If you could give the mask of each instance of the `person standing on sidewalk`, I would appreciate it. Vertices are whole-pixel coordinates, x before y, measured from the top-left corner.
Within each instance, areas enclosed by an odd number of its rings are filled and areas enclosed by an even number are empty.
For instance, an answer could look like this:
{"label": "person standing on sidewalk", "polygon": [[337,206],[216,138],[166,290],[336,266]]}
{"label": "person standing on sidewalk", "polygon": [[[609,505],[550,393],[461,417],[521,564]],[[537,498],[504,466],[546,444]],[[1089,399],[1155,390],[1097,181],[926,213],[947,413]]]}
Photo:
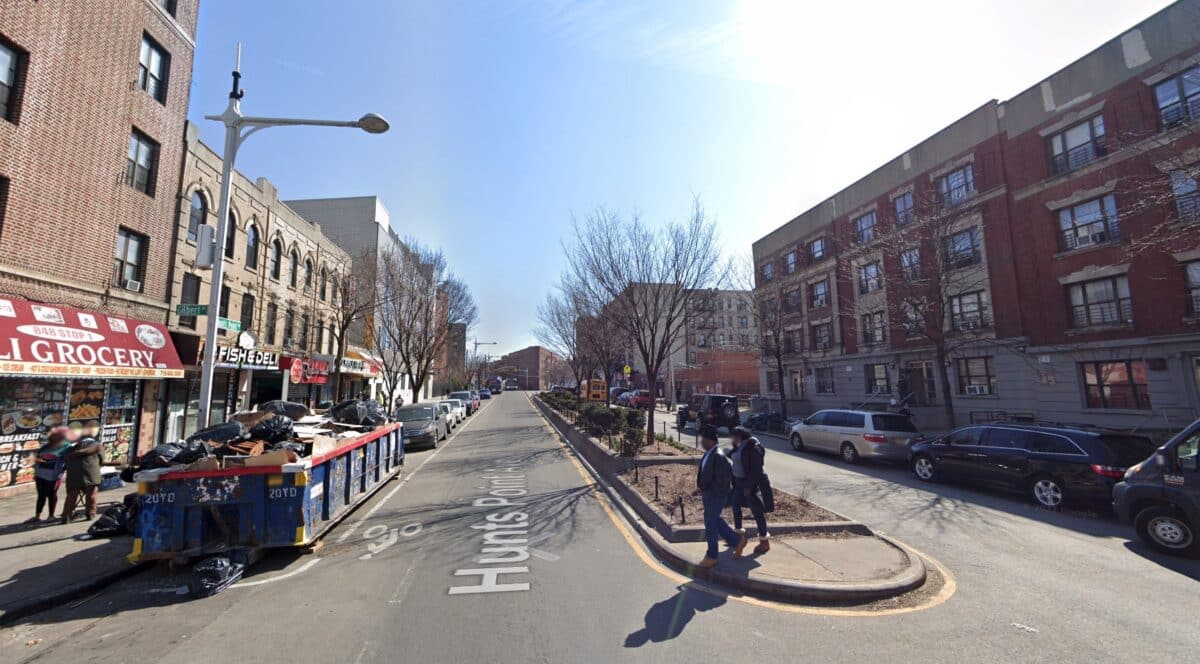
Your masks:
{"label": "person standing on sidewalk", "polygon": [[724,539],[730,547],[737,549],[744,548],[746,541],[745,535],[736,533],[722,517],[722,513],[729,501],[729,497],[732,487],[732,470],[730,461],[719,448],[716,428],[710,425],[703,425],[698,433],[705,452],[701,459],[697,477],[697,489],[702,497],[707,548],[705,556],[699,564],[700,568],[712,568],[717,564],[718,546],[718,538]]}
{"label": "person standing on sidewalk", "polygon": [[66,500],[62,515],[62,524],[69,523],[72,519],[77,502],[82,494],[84,502],[86,517],[89,521],[96,516],[96,494],[102,479],[100,463],[101,445],[96,436],[99,428],[96,424],[85,428],[77,441],[66,453]]}
{"label": "person standing on sidewalk", "polygon": [[37,492],[35,516],[26,522],[31,524],[40,522],[43,507],[48,506],[48,520],[54,519],[58,498],[58,492],[65,466],[65,453],[70,447],[71,430],[66,427],[56,427],[49,432],[45,443],[37,452],[35,470],[35,484]]}
{"label": "person standing on sidewalk", "polygon": [[734,550],[734,559],[741,558],[747,539],[742,528],[743,515],[742,511],[743,507],[749,507],[757,526],[759,543],[754,550],[754,554],[765,554],[770,548],[764,507],[759,495],[759,488],[763,478],[763,464],[765,456],[765,449],[746,427],[737,426],[732,431],[733,450],[730,455],[733,477],[733,489],[731,501],[735,531],[743,535],[740,545]]}

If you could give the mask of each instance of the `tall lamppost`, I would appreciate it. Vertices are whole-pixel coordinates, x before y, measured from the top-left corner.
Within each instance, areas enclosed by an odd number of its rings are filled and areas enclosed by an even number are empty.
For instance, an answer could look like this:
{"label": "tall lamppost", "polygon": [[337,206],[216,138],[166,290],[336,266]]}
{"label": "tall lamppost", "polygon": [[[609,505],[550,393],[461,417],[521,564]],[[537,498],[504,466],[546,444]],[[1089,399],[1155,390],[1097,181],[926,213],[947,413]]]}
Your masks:
{"label": "tall lamppost", "polygon": [[210,421],[213,384],[217,352],[217,333],[219,322],[220,295],[224,269],[221,252],[226,245],[228,229],[228,211],[230,200],[232,175],[238,150],[244,140],[252,134],[262,129],[277,126],[318,126],[359,128],[369,133],[378,134],[386,132],[390,125],[383,117],[369,112],[357,120],[345,121],[243,116],[240,109],[240,101],[244,94],[240,87],[240,67],[241,47],[239,43],[228,104],[223,114],[204,116],[207,120],[222,121],[226,128],[221,180],[218,217],[215,236],[204,348],[202,363],[198,429],[206,427]]}

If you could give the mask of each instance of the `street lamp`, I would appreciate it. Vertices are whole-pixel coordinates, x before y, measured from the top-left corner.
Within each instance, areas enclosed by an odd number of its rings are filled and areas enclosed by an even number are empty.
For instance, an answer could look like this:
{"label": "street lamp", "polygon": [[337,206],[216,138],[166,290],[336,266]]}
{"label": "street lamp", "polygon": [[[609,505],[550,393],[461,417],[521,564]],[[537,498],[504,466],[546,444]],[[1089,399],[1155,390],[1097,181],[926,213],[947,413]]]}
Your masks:
{"label": "street lamp", "polygon": [[358,128],[373,134],[380,134],[389,130],[389,123],[380,115],[368,113],[356,120],[345,121],[243,116],[240,109],[240,101],[244,94],[240,87],[240,69],[241,47],[239,43],[228,104],[223,114],[204,116],[209,120],[222,121],[226,128],[218,216],[215,236],[204,350],[202,361],[198,428],[208,427],[210,419],[213,383],[217,349],[216,339],[219,321],[220,294],[223,277],[223,258],[218,252],[227,243],[228,221],[232,175],[238,150],[245,139],[261,129],[277,126],[318,126]]}

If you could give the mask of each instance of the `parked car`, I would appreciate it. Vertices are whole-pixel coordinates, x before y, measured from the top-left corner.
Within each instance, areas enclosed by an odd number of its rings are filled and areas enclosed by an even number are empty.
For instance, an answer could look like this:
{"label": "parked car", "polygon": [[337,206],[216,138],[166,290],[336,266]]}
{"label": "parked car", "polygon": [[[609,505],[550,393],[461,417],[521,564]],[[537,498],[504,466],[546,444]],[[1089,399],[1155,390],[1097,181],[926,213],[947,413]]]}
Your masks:
{"label": "parked car", "polygon": [[446,418],[449,430],[453,430],[458,424],[456,411],[450,402],[444,401],[439,401],[435,404],[439,410]]}
{"label": "parked car", "polygon": [[472,415],[479,406],[470,391],[457,391],[449,394],[449,398],[461,401],[465,408],[465,415],[468,416]]}
{"label": "parked car", "polygon": [[780,413],[770,412],[772,413],[748,413],[743,416],[742,421],[742,425],[754,431],[781,432],[789,430],[784,419]]}
{"label": "parked car", "polygon": [[621,395],[631,391],[630,388],[620,387],[612,387],[608,389],[609,401],[613,403],[617,403]]}
{"label": "parked car", "polygon": [[652,409],[655,405],[655,396],[648,390],[640,389],[625,393],[621,396],[625,399],[624,405],[631,407]]}
{"label": "parked car", "polygon": [[472,406],[474,411],[478,411],[480,404],[481,399],[478,392],[473,390],[470,393],[472,401]]}
{"label": "parked car", "polygon": [[699,394],[693,396],[687,404],[679,407],[677,414],[677,426],[682,430],[688,423],[707,424],[720,428],[725,427],[730,429],[741,424],[737,398],[731,395]]}
{"label": "parked car", "polygon": [[488,400],[492,398],[492,394],[490,390],[485,388],[478,391],[478,395],[480,400]]}
{"label": "parked car", "polygon": [[791,446],[796,450],[813,450],[839,454],[846,463],[855,463],[862,459],[879,459],[903,462],[909,459],[908,446],[920,434],[909,416],[904,414],[872,411],[830,409],[818,411],[793,426],[790,433]]}
{"label": "parked car", "polygon": [[466,422],[467,417],[467,408],[466,404],[463,400],[452,397],[444,400],[450,403],[458,423]]}
{"label": "parked car", "polygon": [[419,404],[401,407],[397,410],[395,419],[403,424],[403,432],[405,447],[425,445],[436,449],[438,441],[445,439],[448,434],[448,426],[444,415],[440,413],[438,408],[431,404]]}
{"label": "parked car", "polygon": [[1154,444],[1144,436],[1063,427],[996,423],[962,427],[940,437],[915,443],[910,452],[910,467],[917,478],[926,481],[945,479],[963,479],[973,483],[1022,492],[1043,508],[1056,509],[1071,501],[1111,504],[1114,485],[1124,476],[1126,469],[1154,452]]}
{"label": "parked car", "polygon": [[634,395],[634,391],[626,391],[618,395],[614,401],[615,404],[621,406],[626,407],[630,407],[630,400]]}
{"label": "parked car", "polygon": [[1128,468],[1123,478],[1114,488],[1114,507],[1119,518],[1132,524],[1139,537],[1153,549],[1169,554],[1200,558],[1200,464],[1197,459],[1200,448],[1200,420],[1197,420],[1175,436],[1148,458]]}

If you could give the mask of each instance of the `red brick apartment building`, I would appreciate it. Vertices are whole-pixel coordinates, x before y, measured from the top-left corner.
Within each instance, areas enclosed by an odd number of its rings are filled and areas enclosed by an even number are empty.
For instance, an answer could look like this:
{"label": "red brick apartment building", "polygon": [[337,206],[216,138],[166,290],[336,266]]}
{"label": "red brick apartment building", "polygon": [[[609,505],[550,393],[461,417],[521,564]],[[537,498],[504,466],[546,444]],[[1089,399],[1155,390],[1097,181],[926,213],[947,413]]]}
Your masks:
{"label": "red brick apartment building", "polygon": [[1200,415],[1200,120],[1200,1],[1181,0],[1007,101],[990,101],[753,244],[758,286],[792,302],[788,397],[808,410],[905,401],[924,429],[938,429],[970,421],[1028,419],[1168,431]]}
{"label": "red brick apartment building", "polygon": [[[107,461],[119,461],[148,436],[152,442],[158,391],[162,379],[182,372],[164,327],[169,307],[169,276],[184,147],[183,134],[191,79],[198,0],[115,0],[103,2],[40,2],[33,0],[5,0],[0,5],[0,327],[12,323],[5,342],[30,347],[1,353],[0,412],[20,414],[15,423],[5,420],[0,438],[0,488],[31,483],[21,451],[54,423],[99,421],[104,427]],[[70,347],[53,358],[37,351],[39,340]],[[152,366],[138,366],[130,359],[152,350]]]}

